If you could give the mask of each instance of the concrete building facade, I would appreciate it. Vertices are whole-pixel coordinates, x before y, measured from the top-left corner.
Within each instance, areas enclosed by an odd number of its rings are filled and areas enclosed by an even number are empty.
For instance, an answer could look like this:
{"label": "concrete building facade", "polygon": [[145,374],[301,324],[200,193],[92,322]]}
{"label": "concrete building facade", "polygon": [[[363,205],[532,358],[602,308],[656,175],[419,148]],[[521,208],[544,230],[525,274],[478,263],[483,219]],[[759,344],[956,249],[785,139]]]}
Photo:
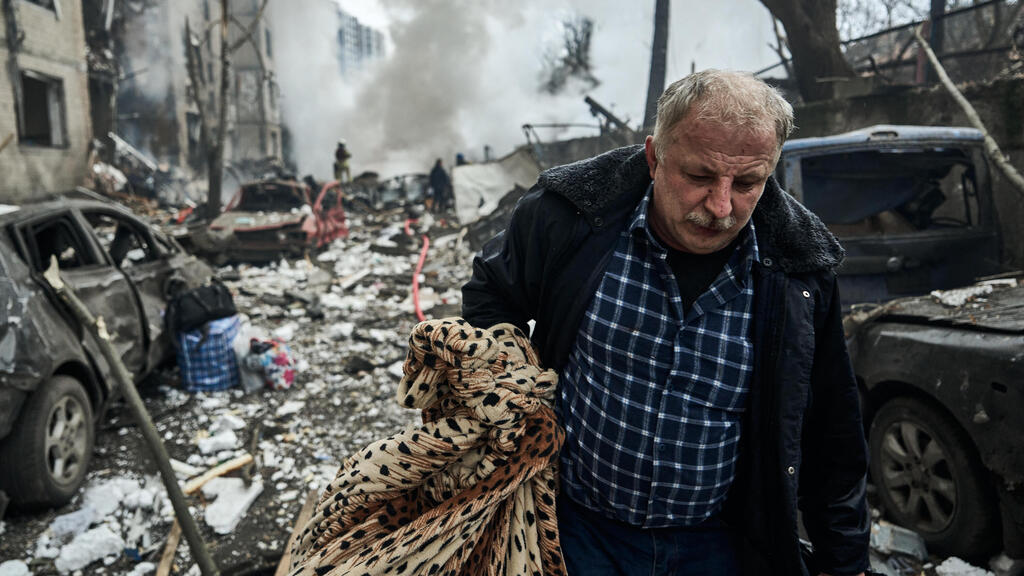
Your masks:
{"label": "concrete building facade", "polygon": [[82,18],[81,3],[75,0],[3,0],[0,15],[0,58],[4,65],[0,75],[0,174],[0,202],[22,202],[56,192],[69,190],[81,183],[86,173],[91,133],[85,39]]}

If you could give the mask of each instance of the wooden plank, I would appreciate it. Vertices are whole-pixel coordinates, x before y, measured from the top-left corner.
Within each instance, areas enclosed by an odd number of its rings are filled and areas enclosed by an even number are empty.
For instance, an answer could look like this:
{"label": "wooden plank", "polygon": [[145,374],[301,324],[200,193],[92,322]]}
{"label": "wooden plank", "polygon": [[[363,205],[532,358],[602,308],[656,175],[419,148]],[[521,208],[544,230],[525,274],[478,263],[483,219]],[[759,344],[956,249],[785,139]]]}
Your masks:
{"label": "wooden plank", "polygon": [[318,499],[318,491],[314,490],[308,493],[307,498],[301,511],[294,525],[280,561],[273,576],[286,576],[290,568],[291,560],[291,551],[297,540],[302,530],[311,517]]}
{"label": "wooden plank", "polygon": [[181,534],[181,528],[177,520],[175,520],[170,531],[161,559],[156,571],[156,576],[168,576],[173,565]]}
{"label": "wooden plank", "polygon": [[238,469],[253,461],[253,456],[247,453],[230,460],[224,462],[209,470],[201,475],[188,481],[183,490],[185,494],[190,495],[198,491],[206,483],[215,478],[221,476]]}

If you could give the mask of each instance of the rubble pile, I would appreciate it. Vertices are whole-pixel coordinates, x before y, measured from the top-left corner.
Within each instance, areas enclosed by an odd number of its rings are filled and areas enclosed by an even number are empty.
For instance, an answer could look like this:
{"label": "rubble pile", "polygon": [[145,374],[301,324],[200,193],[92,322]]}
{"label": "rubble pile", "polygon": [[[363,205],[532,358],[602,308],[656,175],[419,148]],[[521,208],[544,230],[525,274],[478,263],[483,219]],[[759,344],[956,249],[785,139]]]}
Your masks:
{"label": "rubble pile", "polygon": [[[411,293],[412,274],[419,257],[421,233],[429,236],[430,245],[420,280],[420,306],[430,318],[459,313],[460,287],[468,278],[472,253],[457,229],[439,228],[428,218],[409,223],[402,211],[383,215],[366,214],[350,221],[351,236],[314,255],[260,267],[243,264],[221,268],[218,273],[235,295],[237,309],[248,318],[248,334],[283,340],[295,355],[296,383],[287,390],[264,389],[247,394],[241,388],[190,394],[178,389],[174,373],[163,372],[140,389],[182,484],[219,464],[252,454],[254,463],[207,482],[189,498],[191,507],[220,571],[243,574],[275,567],[304,501],[332,480],[341,462],[360,447],[418,422],[418,412],[400,408],[393,398],[407,349],[406,340],[416,321]],[[86,488],[67,507],[37,516],[8,516],[3,524],[7,532],[0,541],[0,559],[16,561],[3,569],[17,574],[24,565],[34,574],[151,574],[162,555],[174,513],[153,471],[154,466],[128,410],[116,404],[103,422]],[[178,546],[171,574],[186,574],[195,566],[186,543]]]}

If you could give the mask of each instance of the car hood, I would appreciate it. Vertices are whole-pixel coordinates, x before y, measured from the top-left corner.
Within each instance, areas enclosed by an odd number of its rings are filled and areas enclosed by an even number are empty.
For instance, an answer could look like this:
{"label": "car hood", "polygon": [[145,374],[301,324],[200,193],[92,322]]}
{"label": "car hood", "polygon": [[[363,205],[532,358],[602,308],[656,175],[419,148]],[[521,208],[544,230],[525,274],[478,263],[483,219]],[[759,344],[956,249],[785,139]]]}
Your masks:
{"label": "car hood", "polygon": [[1024,333],[1024,276],[1019,278],[995,280],[953,290],[934,291],[929,295],[895,300],[884,305],[879,319],[933,323],[971,329],[1009,333]]}
{"label": "car hood", "polygon": [[300,225],[312,215],[305,213],[275,212],[252,212],[230,211],[222,214],[210,224],[210,229],[221,230],[244,231],[272,229]]}

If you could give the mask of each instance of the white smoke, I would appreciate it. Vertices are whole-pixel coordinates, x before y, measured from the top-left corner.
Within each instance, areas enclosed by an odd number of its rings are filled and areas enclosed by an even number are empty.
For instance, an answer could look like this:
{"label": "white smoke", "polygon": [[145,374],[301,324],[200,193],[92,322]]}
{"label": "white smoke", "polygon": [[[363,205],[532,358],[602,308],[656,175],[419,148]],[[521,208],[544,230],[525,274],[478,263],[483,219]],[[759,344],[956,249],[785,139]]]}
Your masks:
{"label": "white smoke", "polygon": [[[544,50],[561,39],[560,20],[575,14],[592,18],[595,24],[591,56],[593,73],[603,84],[587,93],[632,125],[640,124],[646,94],[654,2],[627,3],[610,0],[528,0],[514,3],[495,0],[390,0],[343,2],[346,9],[371,24],[386,25],[389,49],[387,57],[358,76],[342,80],[337,61],[337,19],[331,15],[335,4],[330,0],[271,0],[276,62],[284,122],[290,127],[300,172],[329,176],[336,139],[345,138],[352,153],[353,174],[372,169],[384,175],[427,170],[438,156],[449,166],[457,151],[476,161],[482,159],[484,145],[490,145],[497,157],[525,142],[521,128],[524,123],[571,123],[596,124],[578,91],[552,96],[537,91]],[[774,62],[766,43],[773,39],[767,12],[757,0],[723,0],[719,2],[673,2],[670,31],[668,81],[689,73],[691,59],[699,67],[755,69]],[[539,135],[546,140],[597,133],[595,129],[542,130]]]}

